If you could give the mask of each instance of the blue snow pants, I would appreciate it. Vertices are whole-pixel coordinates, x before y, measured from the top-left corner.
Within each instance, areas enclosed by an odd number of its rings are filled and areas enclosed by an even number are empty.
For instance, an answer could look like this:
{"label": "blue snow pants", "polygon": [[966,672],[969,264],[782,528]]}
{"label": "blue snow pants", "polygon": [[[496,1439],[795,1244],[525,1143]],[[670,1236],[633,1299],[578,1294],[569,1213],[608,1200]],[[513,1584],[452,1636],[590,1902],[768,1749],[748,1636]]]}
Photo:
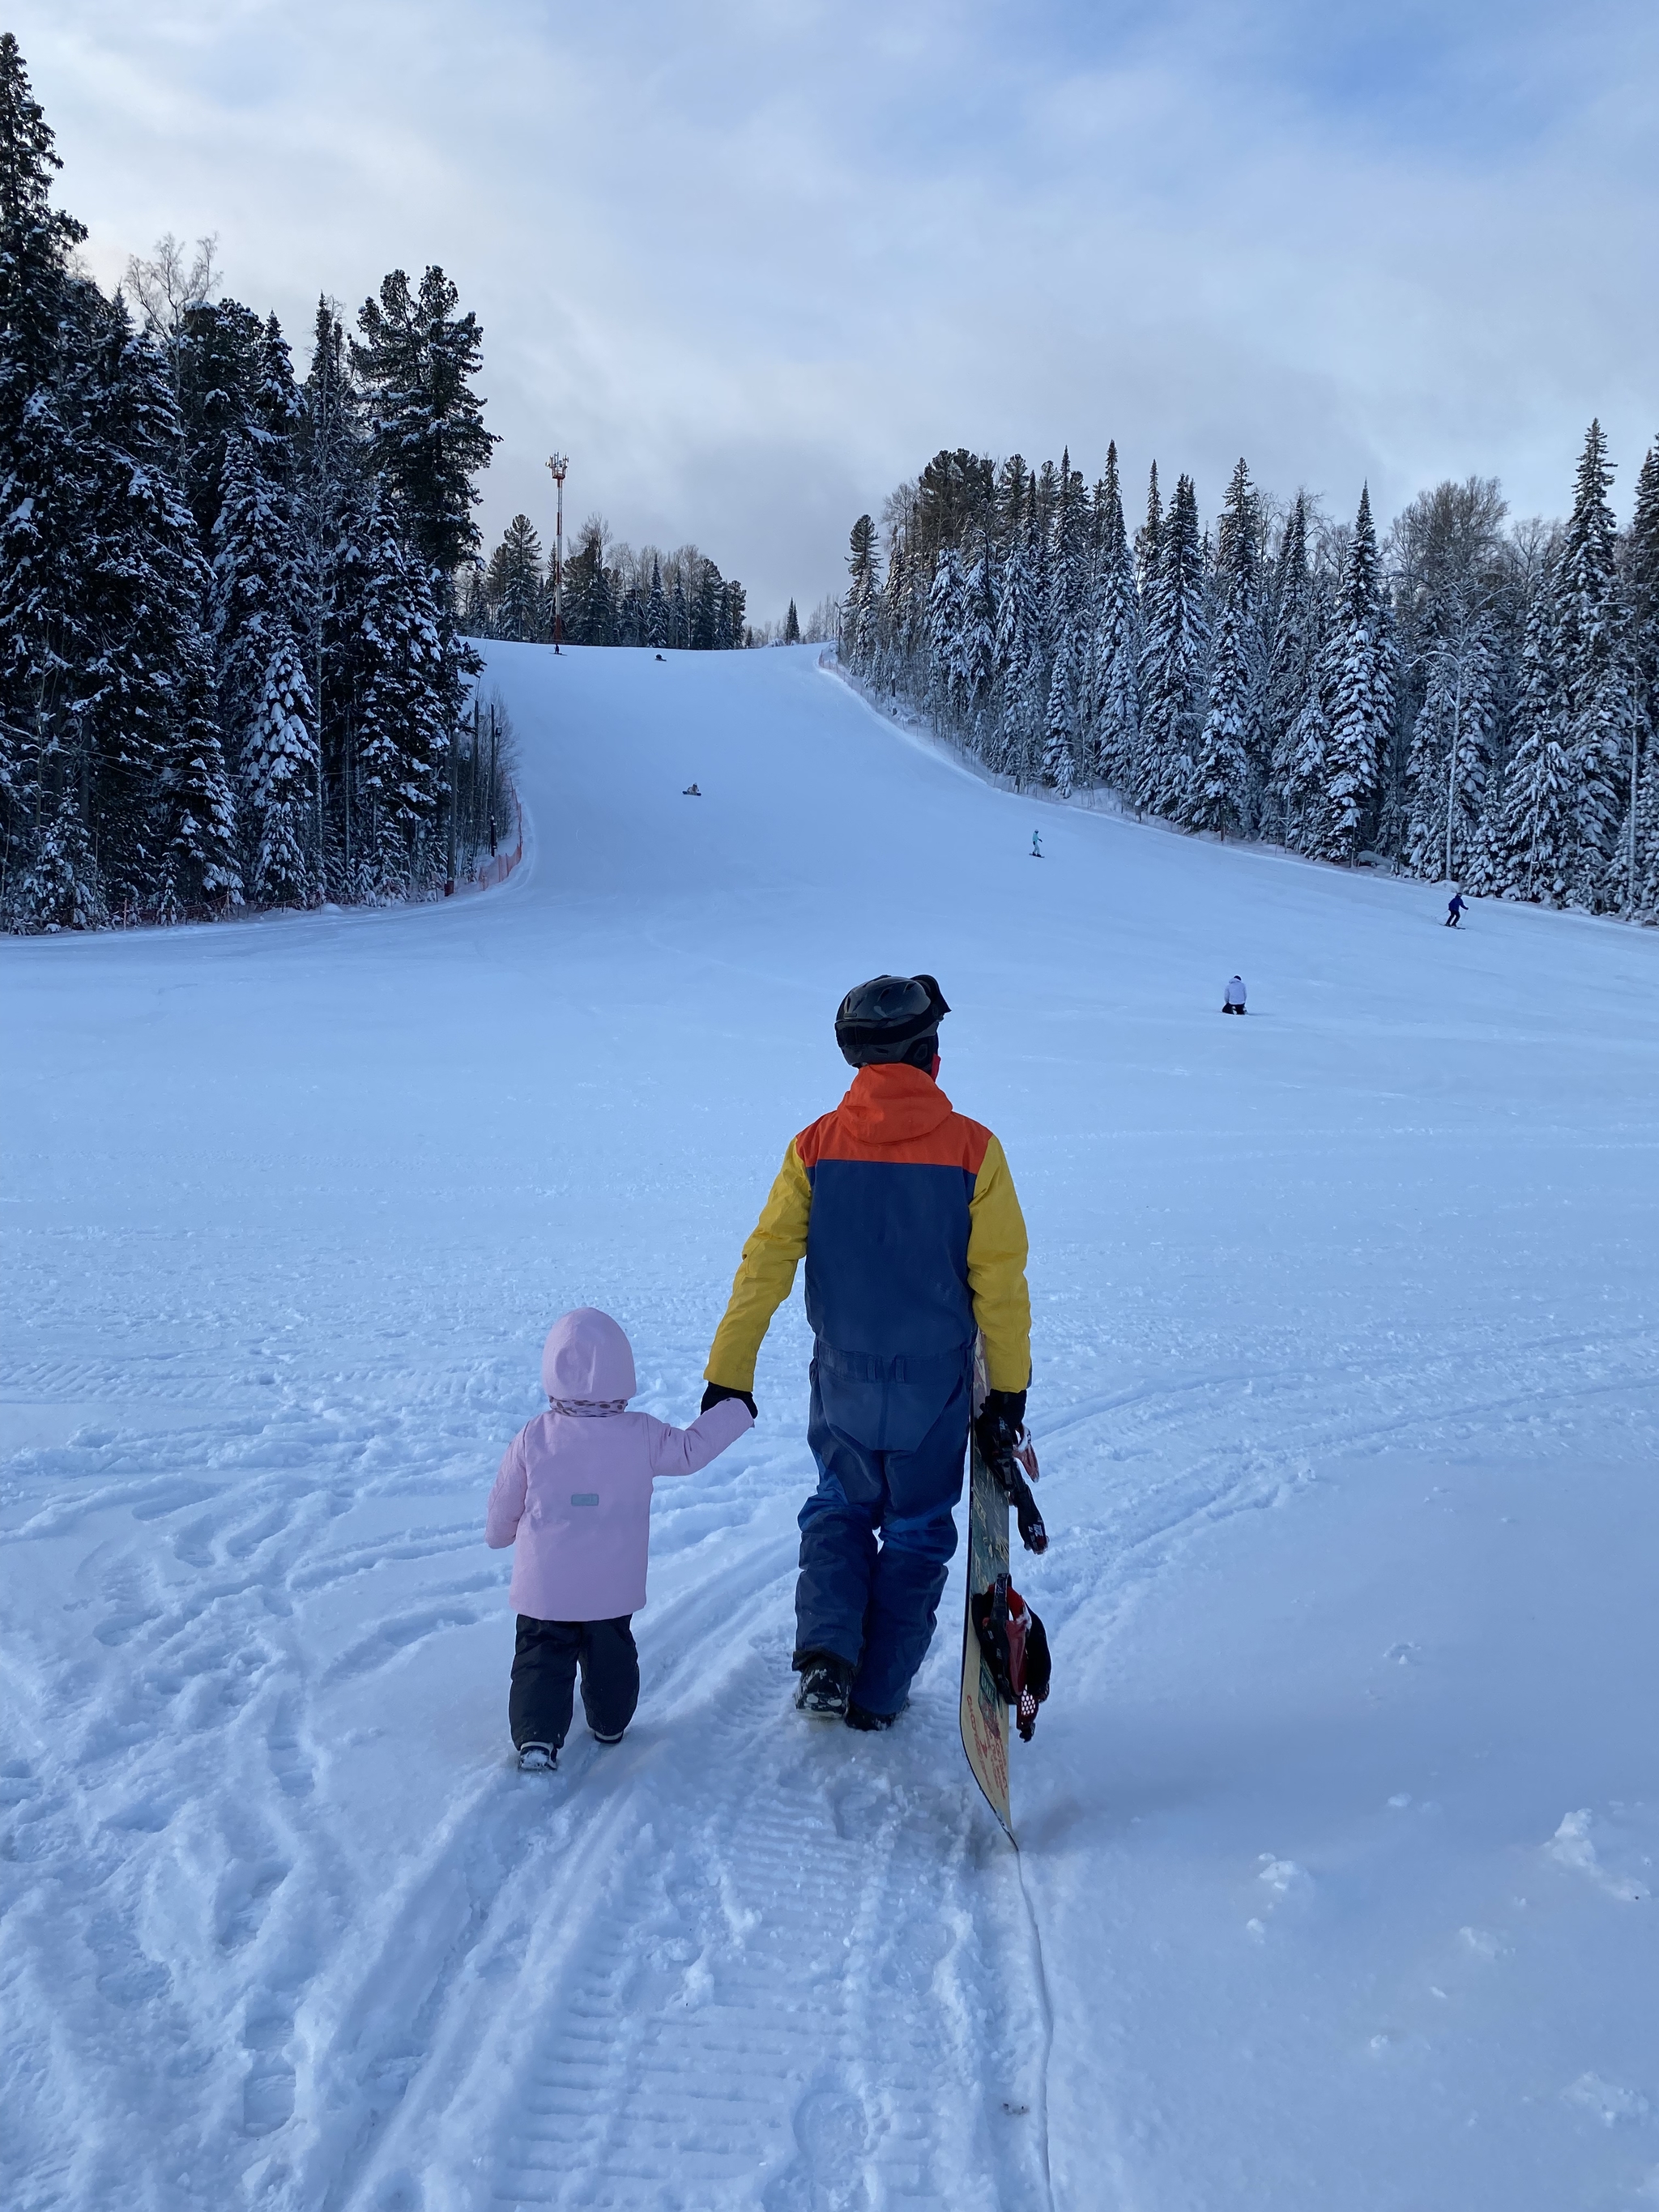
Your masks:
{"label": "blue snow pants", "polygon": [[896,1715],[927,1650],[957,1536],[953,1510],[962,1493],[971,1403],[971,1349],[939,1358],[884,1360],[836,1351],[820,1342],[812,1364],[808,1441],[820,1474],[817,1489],[799,1514],[801,1539],[796,1598],[798,1654],[827,1651],[855,1668],[852,1699],[872,1714]]}

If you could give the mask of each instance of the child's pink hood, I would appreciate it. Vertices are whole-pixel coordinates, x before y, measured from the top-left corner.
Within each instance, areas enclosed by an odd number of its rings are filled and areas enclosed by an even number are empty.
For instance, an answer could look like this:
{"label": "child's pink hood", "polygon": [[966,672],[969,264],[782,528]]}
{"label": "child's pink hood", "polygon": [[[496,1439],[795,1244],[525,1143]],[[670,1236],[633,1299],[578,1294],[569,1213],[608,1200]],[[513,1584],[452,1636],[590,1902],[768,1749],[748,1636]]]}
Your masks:
{"label": "child's pink hood", "polygon": [[595,1309],[577,1309],[563,1316],[550,1331],[544,1349],[541,1370],[544,1389],[550,1399],[605,1402],[630,1400],[636,1393],[637,1384],[631,1348],[625,1333],[611,1316]]}
{"label": "child's pink hood", "polygon": [[613,1406],[635,1395],[637,1386],[631,1348],[619,1324],[598,1310],[580,1309],[563,1316],[547,1336],[542,1366],[543,1384],[556,1406],[520,1431],[503,1456],[487,1510],[486,1540],[493,1547],[515,1547],[510,1598],[518,1613],[544,1620],[607,1620],[633,1613],[645,1603],[651,1495],[654,1480],[695,1473],[750,1427],[752,1416],[738,1399],[721,1400],[683,1431],[640,1412],[561,1413],[557,1403]]}

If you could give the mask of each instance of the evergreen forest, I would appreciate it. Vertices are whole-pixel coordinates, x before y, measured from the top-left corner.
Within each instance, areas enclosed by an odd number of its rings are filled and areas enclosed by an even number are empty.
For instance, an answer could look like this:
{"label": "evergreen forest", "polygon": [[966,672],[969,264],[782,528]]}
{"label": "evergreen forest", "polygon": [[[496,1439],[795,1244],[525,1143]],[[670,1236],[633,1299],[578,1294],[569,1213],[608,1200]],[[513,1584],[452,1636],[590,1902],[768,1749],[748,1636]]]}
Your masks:
{"label": "evergreen forest", "polygon": [[0,800],[4,817],[0,907],[9,927],[35,931],[228,914],[240,908],[428,896],[471,869],[481,823],[509,818],[511,795],[479,787],[490,769],[470,690],[479,663],[458,628],[452,578],[477,546],[474,479],[491,446],[475,390],[481,333],[441,269],[389,274],[348,331],[331,302],[319,303],[308,374],[299,381],[276,319],[214,298],[211,249],[187,262],[171,239],[110,298],[76,264],[83,228],[50,201],[58,159],[14,37],[0,37]]}
{"label": "evergreen forest", "polygon": [[[636,552],[624,542],[614,542],[606,520],[595,514],[585,520],[563,564],[562,636],[574,644],[701,650],[733,649],[758,642],[747,622],[745,589],[691,544],[668,553],[649,545]],[[515,515],[488,562],[474,562],[465,575],[462,607],[463,627],[473,637],[544,642],[555,637],[555,562],[529,517]]]}
{"label": "evergreen forest", "polygon": [[1260,491],[1240,460],[1210,530],[1202,526],[1193,480],[1182,474],[1165,501],[1153,465],[1143,520],[1128,529],[1115,445],[1092,488],[1072,466],[944,451],[851,532],[840,641],[842,665],[874,697],[905,703],[997,777],[1066,799],[1087,789],[1194,832],[1268,841],[1328,861],[1382,866],[1470,891],[1659,921],[1659,447],[1641,463],[1630,528],[1620,532],[1608,500],[1613,469],[1599,423],[1587,432],[1565,521],[1512,523],[1495,479],[1448,482],[1415,496],[1381,538],[1364,491],[1352,525],[1331,522],[1305,494],[1285,507]]}

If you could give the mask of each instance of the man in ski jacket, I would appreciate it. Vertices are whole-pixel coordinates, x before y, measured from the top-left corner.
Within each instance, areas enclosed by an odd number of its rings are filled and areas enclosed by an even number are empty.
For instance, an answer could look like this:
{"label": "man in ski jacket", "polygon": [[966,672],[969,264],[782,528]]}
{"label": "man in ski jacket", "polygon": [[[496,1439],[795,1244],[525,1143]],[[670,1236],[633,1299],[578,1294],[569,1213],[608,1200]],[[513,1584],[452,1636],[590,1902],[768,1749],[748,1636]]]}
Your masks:
{"label": "man in ski jacket", "polygon": [[1030,1365],[1026,1231],[1008,1168],[995,1135],[956,1111],[938,1085],[938,1021],[949,1009],[933,978],[880,976],[848,994],[836,1017],[836,1042],[857,1073],[842,1102],[793,1139],[743,1257],[707,1364],[704,1406],[751,1392],[757,1351],[804,1256],[807,1316],[814,1332],[808,1436],[820,1480],[801,1512],[795,1658],[798,1706],[870,1729],[891,1724],[927,1650],[957,1535],[952,1512],[962,1492],[976,1331],[984,1340],[988,1396],[982,1417],[1012,1439],[1022,1426]]}

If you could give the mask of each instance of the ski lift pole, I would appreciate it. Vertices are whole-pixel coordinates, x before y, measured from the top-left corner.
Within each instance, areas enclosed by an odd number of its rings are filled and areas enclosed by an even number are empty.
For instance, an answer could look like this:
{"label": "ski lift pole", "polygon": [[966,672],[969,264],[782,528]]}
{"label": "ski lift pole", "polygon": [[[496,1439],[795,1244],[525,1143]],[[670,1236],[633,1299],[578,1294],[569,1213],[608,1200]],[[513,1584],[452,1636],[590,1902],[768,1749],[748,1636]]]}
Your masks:
{"label": "ski lift pole", "polygon": [[564,484],[568,466],[568,457],[556,451],[546,462],[556,486],[556,549],[554,564],[554,650],[556,655],[561,651],[562,635],[562,506]]}

